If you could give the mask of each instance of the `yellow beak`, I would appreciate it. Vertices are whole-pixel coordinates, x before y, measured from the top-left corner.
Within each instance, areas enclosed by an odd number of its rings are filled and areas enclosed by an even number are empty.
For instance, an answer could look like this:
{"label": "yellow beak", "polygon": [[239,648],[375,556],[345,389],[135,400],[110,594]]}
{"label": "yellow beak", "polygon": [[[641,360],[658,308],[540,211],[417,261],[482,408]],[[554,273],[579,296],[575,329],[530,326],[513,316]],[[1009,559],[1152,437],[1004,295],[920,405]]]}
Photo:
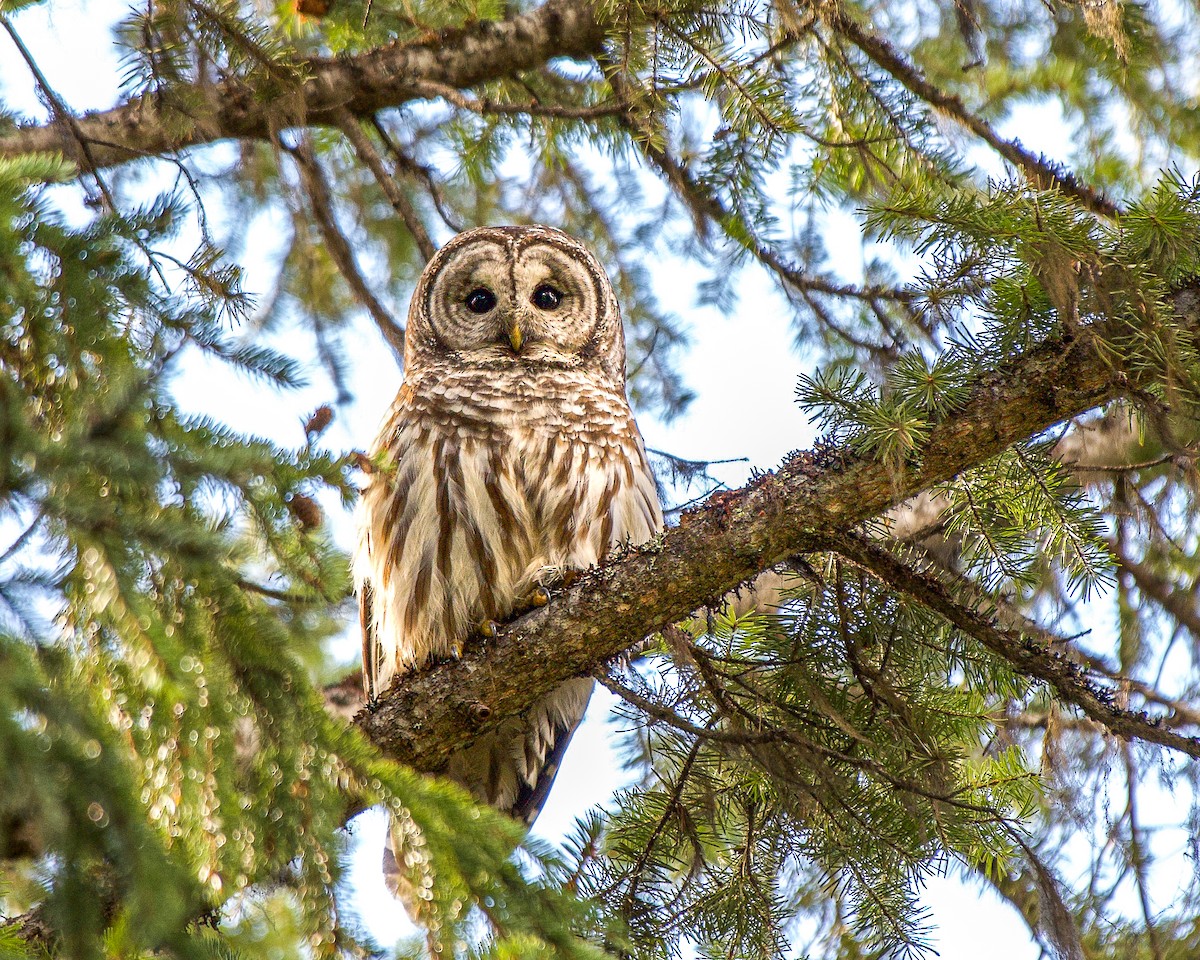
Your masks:
{"label": "yellow beak", "polygon": [[518,323],[515,320],[508,332],[508,339],[514,351],[519,353],[521,349],[523,341],[523,337]]}

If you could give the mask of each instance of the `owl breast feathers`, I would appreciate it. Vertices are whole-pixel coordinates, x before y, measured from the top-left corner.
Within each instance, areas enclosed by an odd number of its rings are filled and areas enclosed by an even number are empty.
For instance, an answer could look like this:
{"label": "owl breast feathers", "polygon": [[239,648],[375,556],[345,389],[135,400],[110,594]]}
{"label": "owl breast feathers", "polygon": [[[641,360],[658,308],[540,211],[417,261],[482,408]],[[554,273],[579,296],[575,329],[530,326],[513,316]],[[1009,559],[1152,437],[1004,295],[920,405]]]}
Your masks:
{"label": "owl breast feathers", "polygon": [[[406,337],[405,379],[373,448],[376,465],[361,498],[355,572],[364,639],[364,677],[369,698],[383,691],[395,675],[457,652],[463,642],[484,620],[504,620],[551,572],[587,568],[622,543],[640,544],[661,529],[662,517],[655,485],[625,393],[625,343],[619,308],[605,272],[586,248],[565,234],[543,226],[476,229],[456,236],[431,260],[414,291]],[[446,772],[481,799],[529,822],[537,815],[567,742],[590,697],[591,680],[571,681],[452,758]]]}

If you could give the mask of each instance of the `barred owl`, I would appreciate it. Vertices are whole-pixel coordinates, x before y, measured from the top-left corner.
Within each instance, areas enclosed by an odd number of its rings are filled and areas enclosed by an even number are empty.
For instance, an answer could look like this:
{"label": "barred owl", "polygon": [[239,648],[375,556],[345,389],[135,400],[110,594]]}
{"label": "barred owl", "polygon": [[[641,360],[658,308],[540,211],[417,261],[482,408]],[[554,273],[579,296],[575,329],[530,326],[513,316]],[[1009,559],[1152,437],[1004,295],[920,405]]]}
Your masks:
{"label": "barred owl", "polygon": [[[620,312],[611,284],[595,257],[579,242],[555,229],[535,226],[479,228],[453,237],[430,262],[414,290],[407,326],[404,381],[385,419],[373,451],[376,464],[361,498],[355,572],[362,622],[364,679],[369,699],[379,694],[397,674],[457,653],[464,639],[486,620],[504,620],[555,572],[587,568],[621,543],[640,544],[661,529],[662,516],[656,488],[625,392],[625,341]],[[591,680],[568,682],[453,757],[445,773],[490,804],[530,823],[538,814],[565,748],[591,694]]]}

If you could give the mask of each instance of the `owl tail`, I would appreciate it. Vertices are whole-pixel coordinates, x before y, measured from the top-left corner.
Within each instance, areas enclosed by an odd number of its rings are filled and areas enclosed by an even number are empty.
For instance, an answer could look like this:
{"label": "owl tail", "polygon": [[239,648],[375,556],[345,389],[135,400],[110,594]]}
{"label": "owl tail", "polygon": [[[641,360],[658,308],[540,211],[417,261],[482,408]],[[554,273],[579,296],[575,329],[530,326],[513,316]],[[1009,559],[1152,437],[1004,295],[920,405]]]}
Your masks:
{"label": "owl tail", "polygon": [[[443,774],[467,789],[478,799],[531,826],[544,805],[570,741],[583,716],[595,683],[591,679],[572,679],[536,703],[526,715],[505,719],[498,728],[480,737],[470,747],[452,756]],[[431,907],[432,874],[428,870],[419,831],[401,815],[393,815],[383,855],[383,873],[387,887],[401,902],[412,919],[423,927],[436,922]],[[431,931],[430,944],[437,940],[436,931]]]}
{"label": "owl tail", "polygon": [[527,769],[534,772],[530,779],[523,778],[514,801],[509,811],[512,816],[530,826],[534,823],[546,802],[564,756],[576,730],[594,685],[589,681],[578,720],[568,725],[554,727],[548,750],[538,758],[530,757]]}
{"label": "owl tail", "polygon": [[463,786],[478,799],[530,825],[541,810],[573,733],[583,716],[594,685],[593,680],[581,678],[565,683],[537,702],[523,715],[504,719],[499,726],[478,738],[471,746],[451,757],[444,772],[447,777]]}

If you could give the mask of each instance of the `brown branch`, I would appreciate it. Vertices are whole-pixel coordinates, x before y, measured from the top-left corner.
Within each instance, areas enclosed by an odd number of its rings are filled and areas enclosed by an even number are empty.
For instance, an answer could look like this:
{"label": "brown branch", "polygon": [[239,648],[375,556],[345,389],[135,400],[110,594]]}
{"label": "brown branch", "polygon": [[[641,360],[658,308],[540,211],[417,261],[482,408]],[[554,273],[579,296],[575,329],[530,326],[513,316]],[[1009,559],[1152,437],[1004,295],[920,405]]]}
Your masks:
{"label": "brown branch", "polygon": [[0,15],[0,24],[8,34],[34,79],[35,83],[51,110],[51,127],[66,126],[70,132],[69,142],[71,149],[60,150],[64,155],[70,157],[87,172],[93,175],[107,210],[115,212],[116,206],[110,190],[99,174],[93,151],[77,119],[50,84],[7,16]]}
{"label": "brown branch", "polygon": [[632,94],[624,77],[602,61],[609,75],[609,82],[616,98],[626,108],[618,116],[622,124],[633,136],[646,161],[662,175],[687,209],[700,235],[706,236],[710,222],[723,226],[732,220],[741,221],[747,250],[761,265],[774,274],[785,289],[801,296],[813,294],[853,299],[869,303],[888,301],[906,305],[914,304],[922,297],[919,291],[883,285],[858,286],[840,283],[803,271],[791,264],[776,250],[760,240],[739,212],[728,209],[721,199],[695,179],[690,170],[659,143],[648,123],[631,106]]}
{"label": "brown branch", "polygon": [[[641,695],[608,676],[597,672],[596,679],[614,694],[647,713],[650,718],[668,725],[701,741],[709,741],[726,749],[742,749],[752,756],[760,755],[763,746],[790,747],[814,766],[819,761],[832,760],[857,768],[900,790],[975,813],[996,814],[995,809],[957,799],[959,791],[948,792],[935,791],[913,779],[899,777],[882,764],[867,757],[835,749],[803,736],[797,730],[778,723],[764,723],[762,717],[748,710],[727,694],[723,680],[714,673],[705,679],[705,685],[716,703],[716,713],[705,728],[691,723],[666,706]],[[822,711],[844,733],[856,741],[870,743],[865,735],[841,718],[826,703],[821,705]],[[692,663],[703,670],[706,652],[691,646]],[[756,703],[759,692],[748,687],[746,694]],[[794,758],[785,761],[789,769],[797,767]]]}
{"label": "brown branch", "polygon": [[59,943],[59,932],[45,916],[45,911],[39,906],[22,915],[11,917],[0,917],[0,933],[16,936],[30,947],[42,951],[36,956],[55,957]]}
{"label": "brown branch", "polygon": [[[639,549],[611,558],[551,603],[506,627],[496,639],[468,644],[463,658],[405,676],[371,711],[358,716],[360,727],[389,755],[425,771],[441,768],[447,757],[504,717],[518,714],[567,679],[588,674],[602,663],[795,554],[830,549],[861,523],[1055,425],[1138,388],[1141,381],[1115,372],[1097,344],[1111,330],[1086,328],[1070,339],[1048,342],[977,381],[965,405],[936,424],[912,463],[898,468],[826,449],[790,456],[776,472],[758,477],[742,490],[717,494],[701,509],[684,514],[679,525]],[[1158,728],[1134,723],[1097,699],[1091,706],[1113,722],[1113,731],[1123,736],[1155,735],[1150,739],[1173,746],[1196,743]],[[1040,647],[1018,655],[1073,694],[1068,667],[1042,659]],[[1194,330],[1200,325],[1200,290],[1186,290],[1176,297],[1180,322]],[[481,722],[473,703],[487,703],[491,719]]]}
{"label": "brown branch", "polygon": [[1126,813],[1129,826],[1129,855],[1134,874],[1134,880],[1151,954],[1153,960],[1165,960],[1158,930],[1154,922],[1154,914],[1149,900],[1147,872],[1150,859],[1145,850],[1142,841],[1142,829],[1140,825],[1137,785],[1141,777],[1129,746],[1125,744],[1122,751],[1126,788]]}
{"label": "brown branch", "polygon": [[1128,676],[1122,670],[1115,670],[1101,659],[1077,650],[1071,650],[1072,655],[1087,664],[1090,669],[1107,677],[1111,680],[1137,694],[1146,701],[1169,709],[1170,713],[1162,718],[1163,726],[1176,727],[1187,725],[1200,728],[1200,711],[1194,706],[1178,698],[1166,695],[1150,684]]}
{"label": "brown branch", "polygon": [[627,108],[619,103],[605,103],[590,105],[560,104],[546,104],[532,101],[519,103],[498,101],[487,97],[470,97],[455,87],[431,81],[425,81],[418,84],[422,94],[429,99],[443,99],[453,106],[483,116],[533,116],[569,120],[594,120],[623,114]]}
{"label": "brown branch", "polygon": [[387,170],[380,155],[363,131],[357,118],[345,111],[340,118],[340,126],[361,161],[367,165],[390,203],[409,231],[424,261],[428,262],[436,252],[436,248],[417,211],[407,195],[397,184],[395,179]]}
{"label": "brown branch", "polygon": [[[991,608],[1000,624],[1009,631],[1039,641],[1047,648],[1060,653],[1092,672],[1103,676],[1147,701],[1168,709],[1170,713],[1157,719],[1164,727],[1173,728],[1188,725],[1200,728],[1200,710],[1178,698],[1168,696],[1150,684],[1126,674],[1123,670],[1113,667],[1102,658],[1079,648],[1073,641],[1077,638],[1057,634],[1026,616],[1009,601],[987,595],[983,589],[958,575],[957,570],[934,550],[920,544],[906,544],[906,549],[916,554],[922,562],[955,579],[956,593],[977,609]],[[1028,726],[1043,726],[1045,717],[1018,718],[1007,720]],[[1076,725],[1080,729],[1103,732],[1105,728],[1094,720]],[[1110,541],[1110,548],[1121,564],[1121,555]],[[1066,721],[1059,719],[1059,725],[1065,725]]]}
{"label": "brown branch", "polygon": [[1167,582],[1153,573],[1145,564],[1134,560],[1118,541],[1110,541],[1109,546],[1117,560],[1120,569],[1129,573],[1142,594],[1152,599],[1191,634],[1196,640],[1200,640],[1200,612],[1197,608],[1195,595],[1188,591],[1172,588]]}
{"label": "brown branch", "polygon": [[456,233],[466,230],[466,224],[460,221],[448,208],[444,194],[435,177],[434,172],[431,168],[418,162],[402,151],[378,116],[371,117],[371,124],[392,158],[397,170],[418,180],[425,188],[436,211],[446,225]]}
{"label": "brown branch", "polygon": [[1114,474],[1124,474],[1152,468],[1175,462],[1179,459],[1175,453],[1169,453],[1142,462],[1127,464],[1090,464],[1085,467],[1086,471],[1090,472]]}
{"label": "brown branch", "polygon": [[270,140],[276,131],[297,125],[336,125],[343,110],[364,119],[383,109],[426,98],[429,83],[461,89],[542,66],[553,57],[590,57],[602,48],[605,32],[588,0],[550,0],[530,12],[501,21],[479,21],[462,28],[449,28],[418,41],[391,45],[352,56],[303,58],[288,67],[304,77],[289,94],[267,99],[258,94],[252,81],[230,80],[211,85],[186,85],[139,97],[111,109],[78,117],[71,131],[56,121],[0,134],[0,157],[53,152],[76,157],[79,142],[89,145],[88,164],[93,171],[143,157],[232,138]]}
{"label": "brown branch", "polygon": [[[645,867],[654,848],[673,815],[679,808],[681,799],[693,766],[699,753],[702,741],[697,739],[692,745],[672,788],[670,800],[664,807],[663,812],[627,875],[631,875],[629,887],[622,901],[622,910],[628,920],[632,919],[631,912],[636,901],[637,892]],[[612,892],[612,886],[602,892],[606,894]],[[624,877],[620,877],[615,883],[623,882]]]}
{"label": "brown branch", "polygon": [[1052,164],[1026,150],[1019,142],[1003,138],[982,118],[968,110],[959,97],[948,93],[924,78],[916,65],[907,60],[887,40],[864,29],[839,6],[834,6],[831,18],[831,27],[860,49],[863,53],[915,95],[956,121],[986,143],[1002,157],[1024,172],[1039,189],[1057,188],[1077,200],[1094,213],[1111,218],[1119,215],[1120,208],[1092,187],[1079,181],[1072,173],[1060,171]]}
{"label": "brown branch", "polygon": [[324,241],[326,249],[354,295],[367,310],[392,350],[397,361],[402,364],[404,353],[404,329],[376,297],[359,270],[352,248],[336,222],[329,185],[311,148],[307,142],[286,150],[296,161],[314,219]]}
{"label": "brown branch", "polygon": [[1000,627],[996,621],[970,606],[960,603],[940,579],[909,567],[883,547],[848,533],[832,546],[835,550],[903,593],[917,600],[978,641],[990,651],[1010,662],[1026,675],[1048,684],[1062,700],[1078,707],[1113,733],[1126,739],[1141,739],[1175,749],[1200,759],[1200,738],[1181,736],[1145,715],[1118,706],[1115,693],[1094,683],[1083,668],[1071,657],[1056,651],[1028,635]]}
{"label": "brown branch", "polygon": [[1017,911],[1047,955],[1052,955],[1062,960],[1085,960],[1078,924],[1064,901],[1061,891],[1062,884],[1051,867],[1043,861],[1038,852],[1010,827],[1008,833],[1015,845],[1022,851],[1025,866],[1014,870],[1015,864],[1007,871],[992,871],[979,864],[971,864],[966,867],[971,873],[990,886]]}

